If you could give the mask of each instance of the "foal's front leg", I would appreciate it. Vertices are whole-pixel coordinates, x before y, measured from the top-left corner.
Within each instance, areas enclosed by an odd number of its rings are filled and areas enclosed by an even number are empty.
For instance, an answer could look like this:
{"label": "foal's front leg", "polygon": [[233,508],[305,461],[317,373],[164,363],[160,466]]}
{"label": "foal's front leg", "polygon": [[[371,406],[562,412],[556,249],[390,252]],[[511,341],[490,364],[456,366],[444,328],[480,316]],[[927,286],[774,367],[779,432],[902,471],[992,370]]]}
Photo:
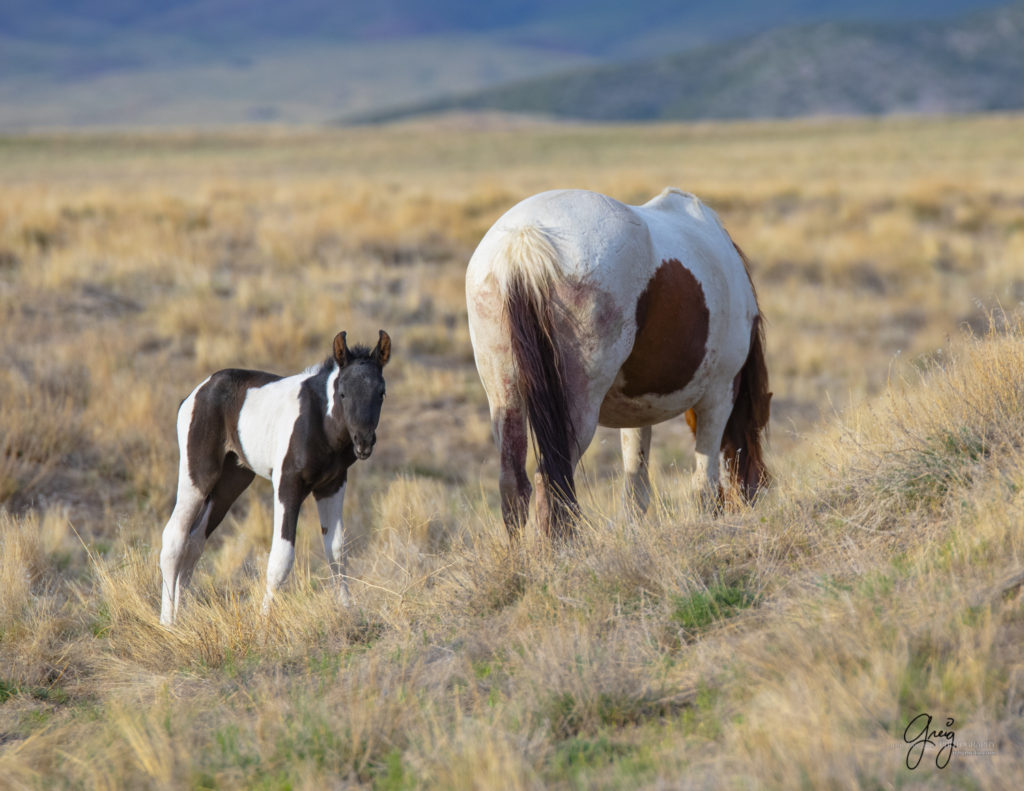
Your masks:
{"label": "foal's front leg", "polygon": [[338,600],[346,608],[351,602],[346,575],[347,557],[344,544],[343,505],[346,484],[344,482],[337,491],[329,495],[315,494],[322,532],[325,554],[332,574],[338,586]]}
{"label": "foal's front leg", "polygon": [[267,586],[262,605],[262,611],[264,615],[268,614],[272,599],[289,574],[294,562],[296,533],[299,509],[307,493],[298,481],[288,478],[281,479],[276,474],[273,479],[275,491],[274,512],[274,530],[267,568]]}

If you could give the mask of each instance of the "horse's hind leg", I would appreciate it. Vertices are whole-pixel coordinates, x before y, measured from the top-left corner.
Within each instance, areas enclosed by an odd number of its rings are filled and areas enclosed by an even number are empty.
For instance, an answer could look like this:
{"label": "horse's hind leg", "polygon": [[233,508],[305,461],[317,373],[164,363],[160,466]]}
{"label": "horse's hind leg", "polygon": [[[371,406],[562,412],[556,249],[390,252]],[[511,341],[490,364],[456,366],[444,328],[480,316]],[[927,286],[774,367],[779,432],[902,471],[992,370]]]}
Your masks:
{"label": "horse's hind leg", "polygon": [[652,434],[652,427],[647,427],[622,429],[620,433],[620,439],[625,476],[623,497],[626,511],[629,518],[635,521],[640,519],[646,512],[650,502],[649,457]]}
{"label": "horse's hind leg", "polygon": [[521,407],[492,409],[492,429],[499,452],[500,465],[499,482],[503,520],[511,539],[516,539],[528,516],[531,487],[525,468],[528,442],[525,415]]}
{"label": "horse's hind leg", "polygon": [[175,506],[163,532],[160,560],[162,583],[161,625],[172,625],[179,607],[182,588],[186,582],[182,574],[192,537],[197,530],[202,534],[211,509],[211,503],[201,490],[194,486],[188,478],[187,471],[182,470],[184,477],[180,480]]}

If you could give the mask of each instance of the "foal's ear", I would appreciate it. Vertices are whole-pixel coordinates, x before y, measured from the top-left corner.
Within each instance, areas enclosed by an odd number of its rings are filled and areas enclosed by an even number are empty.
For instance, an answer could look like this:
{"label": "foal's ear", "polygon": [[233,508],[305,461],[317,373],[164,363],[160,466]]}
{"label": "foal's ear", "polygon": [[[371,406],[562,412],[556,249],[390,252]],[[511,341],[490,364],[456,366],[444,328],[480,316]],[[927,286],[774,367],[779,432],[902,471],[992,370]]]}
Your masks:
{"label": "foal's ear", "polygon": [[382,329],[379,332],[379,341],[372,355],[382,369],[386,365],[390,357],[391,349],[391,340],[389,335]]}
{"label": "foal's ear", "polygon": [[346,332],[342,331],[337,334],[333,344],[334,358],[340,367],[344,367],[348,362],[349,352],[346,341]]}

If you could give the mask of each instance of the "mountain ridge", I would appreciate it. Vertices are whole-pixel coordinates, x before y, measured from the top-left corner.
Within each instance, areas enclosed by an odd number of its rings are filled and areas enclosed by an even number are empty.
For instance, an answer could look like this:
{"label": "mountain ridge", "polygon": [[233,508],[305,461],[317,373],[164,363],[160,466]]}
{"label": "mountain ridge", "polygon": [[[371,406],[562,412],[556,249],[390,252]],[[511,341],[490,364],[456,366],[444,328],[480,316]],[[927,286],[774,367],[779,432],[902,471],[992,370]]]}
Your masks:
{"label": "mountain ridge", "polygon": [[[645,59],[676,58],[744,36],[767,35],[774,26],[819,20],[938,18],[992,5],[992,0],[908,0],[898,4],[866,0],[854,7],[838,1],[791,0],[768,8],[754,0],[678,3],[673,0],[636,0],[627,7],[612,0],[502,0],[483,5],[469,0],[437,0],[428,7],[417,0],[382,0],[374,5],[346,0],[296,0],[286,5],[266,0],[159,0],[143,5],[126,0],[7,0],[0,8],[0,130],[64,127],[184,126],[260,123],[312,124],[403,116],[430,106],[442,108],[493,89],[558,95],[557,82],[571,72],[614,65],[629,69]],[[604,117],[643,117],[608,106]],[[561,108],[524,108],[526,112],[567,115]],[[523,83],[551,77],[556,83]],[[661,117],[651,109],[645,117]]]}
{"label": "mountain ridge", "polygon": [[915,23],[829,22],[783,28],[728,42],[620,65],[602,65],[516,83],[361,119],[379,121],[452,110],[490,110],[600,121],[728,119],[828,115],[870,115],[905,112],[969,112],[1024,109],[1024,3],[1017,3],[943,22]]}

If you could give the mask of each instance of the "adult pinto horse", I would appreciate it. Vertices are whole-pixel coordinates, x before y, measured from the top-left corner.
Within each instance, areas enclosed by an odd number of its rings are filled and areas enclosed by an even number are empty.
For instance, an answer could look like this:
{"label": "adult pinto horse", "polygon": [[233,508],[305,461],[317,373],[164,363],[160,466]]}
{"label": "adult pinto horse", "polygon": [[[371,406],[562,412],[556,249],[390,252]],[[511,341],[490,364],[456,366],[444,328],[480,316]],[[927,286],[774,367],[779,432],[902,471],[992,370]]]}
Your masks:
{"label": "adult pinto horse", "polygon": [[745,257],[722,226],[716,214],[691,194],[668,188],[643,206],[631,206],[590,191],[563,190],[540,193],[514,206],[486,233],[468,264],[466,283],[469,326],[477,368],[488,398],[493,432],[500,456],[500,490],[504,521],[513,539],[528,516],[531,486],[525,469],[528,422],[538,455],[536,519],[551,538],[567,537],[579,512],[573,472],[599,424],[620,429],[628,505],[637,516],[646,511],[650,495],[648,464],[652,425],[685,413],[696,438],[696,482],[703,502],[721,503],[719,452],[723,453],[728,476],[741,498],[751,502],[769,477],[762,459],[761,437],[769,418],[769,394],[761,316]]}

